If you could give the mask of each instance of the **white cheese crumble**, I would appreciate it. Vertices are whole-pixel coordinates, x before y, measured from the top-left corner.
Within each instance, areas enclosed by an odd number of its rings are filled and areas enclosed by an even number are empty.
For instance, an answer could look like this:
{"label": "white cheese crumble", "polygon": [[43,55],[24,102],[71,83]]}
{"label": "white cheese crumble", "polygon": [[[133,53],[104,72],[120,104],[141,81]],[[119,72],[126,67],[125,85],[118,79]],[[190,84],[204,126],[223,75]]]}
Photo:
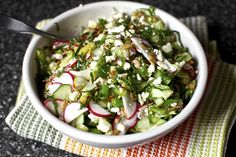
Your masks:
{"label": "white cheese crumble", "polygon": [[110,123],[103,118],[100,118],[99,122],[97,126],[97,129],[101,131],[106,133],[107,132],[110,130],[111,130],[112,127]]}
{"label": "white cheese crumble", "polygon": [[130,64],[127,62],[124,63],[124,68],[123,66],[124,70],[126,70],[130,69],[130,66],[131,68]]}
{"label": "white cheese crumble", "polygon": [[118,47],[119,46],[123,45],[122,41],[120,40],[115,40],[114,42],[114,46]]}
{"label": "white cheese crumble", "polygon": [[139,74],[136,75],[137,79],[137,80],[141,81],[142,79]]}
{"label": "white cheese crumble", "polygon": [[176,102],[175,103],[171,103],[170,106],[175,107],[178,105]]}
{"label": "white cheese crumble", "polygon": [[154,71],[155,73],[155,67],[152,63],[148,68],[149,77],[150,76],[151,76]]}
{"label": "white cheese crumble", "polygon": [[104,79],[100,77],[98,77],[94,82],[94,84],[104,84],[105,83],[105,79]]}
{"label": "white cheese crumble", "polygon": [[149,93],[147,92],[143,92],[140,94],[138,94],[138,101],[139,101],[142,106],[147,99],[149,95]]}
{"label": "white cheese crumble", "polygon": [[98,62],[94,61],[93,60],[90,64],[90,69],[92,70],[96,69],[97,65]]}
{"label": "white cheese crumble", "polygon": [[63,56],[62,54],[56,54],[58,53],[52,55],[52,59],[55,59],[60,60],[64,57]]}
{"label": "white cheese crumble", "polygon": [[154,80],[152,84],[155,86],[157,86],[161,84],[162,80],[162,78],[160,77],[156,77],[158,78]]}
{"label": "white cheese crumble", "polygon": [[118,19],[123,17],[123,13],[119,12],[116,12],[116,13],[112,15],[113,20],[114,19]]}
{"label": "white cheese crumble", "polygon": [[119,58],[117,61],[117,64],[120,66],[122,66],[122,62]]}
{"label": "white cheese crumble", "polygon": [[88,23],[88,27],[91,28],[96,28],[97,24],[95,21],[89,20]]}
{"label": "white cheese crumble", "polygon": [[122,25],[119,26],[111,28],[108,28],[108,34],[116,33],[120,33],[124,31],[125,29],[126,28]]}
{"label": "white cheese crumble", "polygon": [[113,56],[105,56],[106,63],[110,62],[116,59],[115,56],[111,55]]}
{"label": "white cheese crumble", "polygon": [[162,50],[167,53],[170,53],[172,51],[172,47],[170,43],[168,42],[166,45],[162,46]]}
{"label": "white cheese crumble", "polygon": [[116,113],[120,111],[121,110],[117,107],[113,107],[109,110],[112,112]]}
{"label": "white cheese crumble", "polygon": [[98,41],[102,40],[104,38],[104,34],[100,34],[96,37],[95,37],[93,41],[95,42]]}
{"label": "white cheese crumble", "polygon": [[124,130],[126,129],[124,124],[120,123],[118,123],[117,126],[117,130],[118,130],[122,132],[126,131]]}
{"label": "white cheese crumble", "polygon": [[100,117],[93,115],[95,114],[90,113],[89,115],[88,113],[88,116],[91,121],[95,123],[98,123],[99,119],[100,119]]}

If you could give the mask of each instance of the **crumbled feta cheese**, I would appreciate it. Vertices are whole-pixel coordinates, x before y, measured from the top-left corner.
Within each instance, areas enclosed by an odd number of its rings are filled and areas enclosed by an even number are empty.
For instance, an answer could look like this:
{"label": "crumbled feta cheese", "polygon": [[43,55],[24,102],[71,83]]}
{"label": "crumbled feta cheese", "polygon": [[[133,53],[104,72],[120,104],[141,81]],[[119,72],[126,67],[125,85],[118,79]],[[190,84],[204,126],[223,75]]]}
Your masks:
{"label": "crumbled feta cheese", "polygon": [[160,77],[156,77],[158,78],[153,81],[153,85],[156,86],[160,85],[162,81],[162,78]]}
{"label": "crumbled feta cheese", "polygon": [[175,107],[178,105],[176,102],[175,103],[171,103],[170,106]]}
{"label": "crumbled feta cheese", "polygon": [[110,62],[116,59],[115,56],[111,55],[113,56],[105,56],[106,63]]}
{"label": "crumbled feta cheese", "polygon": [[126,129],[124,124],[120,123],[118,123],[117,126],[117,130],[118,130],[122,132],[126,131],[124,130]]}
{"label": "crumbled feta cheese", "polygon": [[94,60],[98,61],[100,58],[99,56],[94,56],[93,59]]}
{"label": "crumbled feta cheese", "polygon": [[49,66],[50,69],[54,67],[56,65],[56,61],[55,63],[54,61],[50,63]]}
{"label": "crumbled feta cheese", "polygon": [[174,72],[178,69],[173,65],[165,58],[160,50],[158,50],[154,49],[154,51],[156,55],[156,57],[158,61],[156,62],[157,64],[158,65],[162,68],[172,72]]}
{"label": "crumbled feta cheese", "polygon": [[95,123],[98,123],[99,119],[100,119],[100,117],[93,115],[95,114],[90,113],[89,115],[88,113],[88,116],[91,121]]}
{"label": "crumbled feta cheese", "polygon": [[108,79],[107,82],[109,84],[113,83],[112,82],[112,79]]}
{"label": "crumbled feta cheese", "polygon": [[114,84],[112,84],[108,86],[110,87],[108,88],[114,88],[115,87]]}
{"label": "crumbled feta cheese", "polygon": [[162,46],[162,50],[167,53],[170,53],[172,51],[172,47],[170,43],[168,42],[166,45]]}
{"label": "crumbled feta cheese", "polygon": [[108,34],[116,33],[120,33],[124,31],[125,29],[126,28],[122,25],[119,26],[111,28],[108,29]]}
{"label": "crumbled feta cheese", "polygon": [[105,27],[106,28],[108,29],[113,27],[113,24],[114,23],[110,22],[106,24]]}
{"label": "crumbled feta cheese", "polygon": [[110,130],[111,130],[112,127],[110,123],[103,118],[100,118],[99,122],[97,126],[97,129],[101,131],[106,133],[107,132]]}
{"label": "crumbled feta cheese", "polygon": [[90,64],[90,69],[92,70],[96,69],[97,65],[98,62],[96,61],[92,61]]}
{"label": "crumbled feta cheese", "polygon": [[118,74],[118,77],[125,78],[127,77],[128,73],[121,73],[123,74]]}
{"label": "crumbled feta cheese", "polygon": [[138,101],[139,101],[142,106],[147,99],[149,95],[149,93],[147,92],[143,92],[140,94],[138,94]]}
{"label": "crumbled feta cheese", "polygon": [[109,44],[114,43],[114,39],[112,38],[108,38],[105,40],[105,44]]}
{"label": "crumbled feta cheese", "polygon": [[154,80],[156,78],[150,77],[149,76],[148,82]]}
{"label": "crumbled feta cheese", "polygon": [[137,80],[140,80],[138,81],[142,80],[142,79],[139,74],[135,75],[137,76]]}
{"label": "crumbled feta cheese", "polygon": [[119,12],[118,12],[112,15],[113,20],[114,19],[118,19],[123,17],[123,13]]}
{"label": "crumbled feta cheese", "polygon": [[135,30],[133,29],[129,29],[129,32],[133,34],[135,33]]}
{"label": "crumbled feta cheese", "polygon": [[164,60],[164,56],[163,56],[161,51],[159,50],[155,51],[154,49],[154,51],[156,54],[156,58],[160,61],[162,62]]}
{"label": "crumbled feta cheese", "polygon": [[115,40],[114,42],[114,46],[118,47],[119,46],[123,45],[122,41],[120,40]]}
{"label": "crumbled feta cheese", "polygon": [[155,67],[152,63],[148,68],[149,77],[150,76],[151,76],[154,71],[155,73]]}
{"label": "crumbled feta cheese", "polygon": [[124,63],[124,68],[123,66],[124,70],[126,70],[130,69],[130,66],[131,68],[130,64],[127,62]]}
{"label": "crumbled feta cheese", "polygon": [[113,107],[109,110],[112,112],[116,113],[120,111],[121,110],[117,107]]}
{"label": "crumbled feta cheese", "polygon": [[100,34],[96,37],[95,37],[93,41],[95,42],[98,41],[102,40],[104,38],[104,34]]}
{"label": "crumbled feta cheese", "polygon": [[93,51],[93,55],[97,57],[98,57],[102,56],[105,51],[104,50],[102,44],[100,48],[97,48]]}
{"label": "crumbled feta cheese", "polygon": [[122,66],[122,62],[119,58],[119,60],[117,60],[117,64],[120,66]]}
{"label": "crumbled feta cheese", "polygon": [[94,82],[94,84],[104,84],[105,83],[105,79],[104,79],[100,77],[98,77]]}
{"label": "crumbled feta cheese", "polygon": [[69,96],[69,100],[72,101],[76,101],[79,97],[79,92],[77,91],[72,92]]}
{"label": "crumbled feta cheese", "polygon": [[96,28],[97,24],[95,21],[89,20],[88,25],[89,28]]}
{"label": "crumbled feta cheese", "polygon": [[140,23],[144,22],[144,16],[141,16],[139,20]]}
{"label": "crumbled feta cheese", "polygon": [[64,57],[63,56],[62,54],[56,54],[58,53],[52,55],[52,59],[55,59],[60,60]]}

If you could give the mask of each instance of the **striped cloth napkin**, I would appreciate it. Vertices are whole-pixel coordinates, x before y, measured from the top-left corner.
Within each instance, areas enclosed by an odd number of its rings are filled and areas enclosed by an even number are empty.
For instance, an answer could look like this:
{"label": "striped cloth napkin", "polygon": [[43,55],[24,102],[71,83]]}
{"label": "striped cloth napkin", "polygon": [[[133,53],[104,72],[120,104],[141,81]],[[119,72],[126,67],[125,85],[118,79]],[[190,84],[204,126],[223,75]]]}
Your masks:
{"label": "striped cloth napkin", "polygon": [[[209,57],[208,61],[209,69],[209,76],[207,88],[203,98],[197,109],[195,111],[184,123],[167,135],[149,144],[139,145],[132,148],[120,149],[106,149],[93,147],[88,145],[82,144],[62,134],[56,130],[41,117],[34,108],[26,94],[22,82],[20,85],[18,96],[16,103],[16,105],[6,118],[6,122],[18,135],[34,140],[43,142],[55,147],[78,155],[85,156],[114,157],[127,156],[127,157],[136,156],[161,156],[165,157],[167,156],[196,157],[194,156],[211,157],[224,156],[228,138],[232,126],[235,120],[236,116],[236,66],[222,62],[218,57],[215,42],[208,42],[208,35],[206,18],[200,16],[198,17],[192,17],[181,19],[195,34],[199,39],[208,55],[214,57]],[[38,24],[38,27],[42,28],[47,22],[44,20]]]}

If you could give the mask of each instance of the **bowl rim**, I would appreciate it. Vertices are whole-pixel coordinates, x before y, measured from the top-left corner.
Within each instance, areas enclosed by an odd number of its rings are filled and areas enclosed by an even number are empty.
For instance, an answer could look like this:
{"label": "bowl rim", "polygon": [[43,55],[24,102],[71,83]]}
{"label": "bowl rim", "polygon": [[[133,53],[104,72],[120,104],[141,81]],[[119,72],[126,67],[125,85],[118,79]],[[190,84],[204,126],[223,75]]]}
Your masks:
{"label": "bowl rim", "polygon": [[[64,134],[69,136],[83,143],[89,144],[93,143],[97,146],[101,144],[107,144],[109,148],[109,146],[113,145],[117,145],[137,143],[143,141],[149,140],[157,136],[161,136],[169,132],[181,124],[184,120],[190,116],[199,103],[203,95],[205,88],[208,74],[206,57],[203,48],[198,40],[189,28],[188,28],[176,18],[170,14],[160,9],[155,7],[158,12],[172,20],[173,23],[178,23],[186,31],[193,41],[195,47],[198,47],[198,55],[201,60],[198,64],[199,68],[199,74],[202,77],[199,77],[197,87],[194,94],[189,102],[180,113],[170,120],[162,125],[150,130],[140,133],[116,136],[114,135],[102,135],[81,131],[71,126],[60,120],[49,112],[43,105],[40,99],[39,99],[32,86],[33,86],[30,75],[31,74],[30,61],[31,57],[35,50],[35,47],[37,43],[42,37],[37,36],[33,38],[28,47],[25,54],[23,62],[23,69],[22,67],[23,75],[23,81],[25,86],[26,92],[30,100],[35,108],[43,118],[45,120],[56,129]],[[42,30],[46,31],[52,27],[56,21],[59,21],[69,16],[80,12],[89,8],[95,8],[101,6],[108,6],[113,5],[117,3],[124,5],[137,5],[141,7],[147,7],[151,5],[141,3],[128,1],[100,1],[102,2],[89,3],[79,8],[77,7],[69,10],[57,16],[50,21]]]}

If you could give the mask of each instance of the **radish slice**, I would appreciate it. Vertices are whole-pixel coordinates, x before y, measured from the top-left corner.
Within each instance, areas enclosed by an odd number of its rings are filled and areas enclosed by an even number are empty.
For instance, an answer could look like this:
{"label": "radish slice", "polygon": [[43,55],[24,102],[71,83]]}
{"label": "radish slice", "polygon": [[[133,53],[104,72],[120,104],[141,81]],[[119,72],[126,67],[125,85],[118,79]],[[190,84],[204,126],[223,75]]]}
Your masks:
{"label": "radish slice", "polygon": [[155,65],[156,60],[155,55],[154,53],[151,53],[147,51],[147,49],[148,47],[144,45],[141,38],[133,37],[132,36],[131,40],[134,44],[138,52],[142,54],[151,64]]}
{"label": "radish slice", "polygon": [[119,135],[124,135],[127,131],[129,129],[135,127],[136,123],[137,125],[138,119],[136,113],[135,116],[134,116],[130,119],[126,119],[124,118],[120,120],[120,117],[119,117],[116,119],[114,119],[113,124],[113,129],[116,130],[117,130],[118,123],[120,123],[124,125],[125,126],[125,130],[124,131],[120,131]]}
{"label": "radish slice", "polygon": [[72,103],[67,106],[64,112],[64,120],[66,123],[70,123],[72,121],[80,115],[89,110],[87,108],[79,109],[81,108],[81,104],[77,102],[76,103]]}
{"label": "radish slice", "polygon": [[58,113],[60,117],[62,115],[64,114],[60,112],[60,107],[63,102],[63,100],[57,99],[56,102],[58,105],[56,109],[56,107],[53,103],[53,101],[48,99],[44,101],[44,104],[47,109],[52,113],[55,115]]}
{"label": "radish slice", "polygon": [[76,66],[77,62],[77,59],[76,58],[72,58],[69,62],[65,69],[67,71],[71,70],[72,67]]}
{"label": "radish slice", "polygon": [[60,46],[67,45],[70,43],[68,40],[54,40],[52,44],[53,49],[56,49],[60,47]]}
{"label": "radish slice", "polygon": [[103,108],[99,105],[93,102],[91,102],[88,107],[89,111],[93,114],[99,117],[107,117],[111,116],[111,113],[105,109]]}
{"label": "radish slice", "polygon": [[74,79],[72,74],[68,72],[63,73],[60,77],[57,77],[53,78],[52,82],[55,83],[55,82],[63,84],[69,84],[73,86],[73,79]]}
{"label": "radish slice", "polygon": [[113,129],[115,130],[117,128],[117,124],[118,124],[121,118],[120,115],[116,115],[116,116],[113,121],[112,124]]}
{"label": "radish slice", "polygon": [[62,84],[63,83],[55,82],[50,82],[47,86],[48,92],[51,96]]}
{"label": "radish slice", "polygon": [[56,115],[56,110],[54,105],[52,101],[48,99],[44,101],[44,105],[52,114]]}
{"label": "radish slice", "polygon": [[70,70],[70,73],[75,76],[83,78],[87,80],[90,80],[90,71],[91,73],[90,69],[85,69],[87,70],[79,71]]}
{"label": "radish slice", "polygon": [[138,120],[136,113],[135,116],[134,116],[130,119],[122,119],[121,122],[123,124],[128,128],[133,128],[136,124]]}
{"label": "radish slice", "polygon": [[124,107],[124,112],[126,116],[127,119],[130,119],[136,114],[138,106],[136,102],[132,102],[129,96],[129,94],[127,94],[123,96],[122,95],[122,99]]}

